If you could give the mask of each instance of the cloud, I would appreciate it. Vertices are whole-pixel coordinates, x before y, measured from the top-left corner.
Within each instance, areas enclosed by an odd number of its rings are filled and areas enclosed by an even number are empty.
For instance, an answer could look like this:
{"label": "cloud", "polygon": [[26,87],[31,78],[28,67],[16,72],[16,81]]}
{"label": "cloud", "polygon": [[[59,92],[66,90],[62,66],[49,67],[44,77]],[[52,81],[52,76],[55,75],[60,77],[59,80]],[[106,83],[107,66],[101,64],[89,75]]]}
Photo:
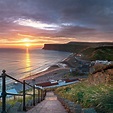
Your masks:
{"label": "cloud", "polygon": [[57,38],[62,41],[62,39],[66,40],[70,39],[76,41],[74,40],[82,41],[86,40],[87,41],[98,41],[96,40],[104,41],[113,41],[113,11],[112,3],[113,5],[113,0],[55,0],[5,0],[0,0],[0,38],[8,39],[9,38],[13,39],[19,37],[19,35],[18,34],[30,36],[35,36],[35,38],[40,36],[45,38],[48,37],[52,38],[52,40],[56,40],[56,38]]}
{"label": "cloud", "polygon": [[89,28],[78,26],[63,26],[63,29],[57,33],[63,35],[66,37],[76,37],[77,35],[84,34],[91,32],[95,32],[95,29]]}
{"label": "cloud", "polygon": [[14,23],[16,23],[20,25],[27,26],[39,29],[50,30],[56,30],[60,27],[58,25],[54,24],[49,24],[43,23],[39,21],[35,21],[30,19],[25,19],[19,18],[19,19],[14,21]]}

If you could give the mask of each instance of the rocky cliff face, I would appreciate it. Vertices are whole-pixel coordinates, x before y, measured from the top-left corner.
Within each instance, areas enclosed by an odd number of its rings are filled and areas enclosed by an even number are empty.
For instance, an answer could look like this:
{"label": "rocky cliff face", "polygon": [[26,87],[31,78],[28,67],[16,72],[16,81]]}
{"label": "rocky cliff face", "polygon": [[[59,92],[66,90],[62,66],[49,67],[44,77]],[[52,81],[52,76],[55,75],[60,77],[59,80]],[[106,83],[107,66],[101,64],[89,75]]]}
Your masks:
{"label": "rocky cliff face", "polygon": [[88,80],[90,84],[95,84],[95,85],[99,84],[112,83],[113,85],[113,65],[109,65],[105,67],[96,71],[92,74],[89,76]]}

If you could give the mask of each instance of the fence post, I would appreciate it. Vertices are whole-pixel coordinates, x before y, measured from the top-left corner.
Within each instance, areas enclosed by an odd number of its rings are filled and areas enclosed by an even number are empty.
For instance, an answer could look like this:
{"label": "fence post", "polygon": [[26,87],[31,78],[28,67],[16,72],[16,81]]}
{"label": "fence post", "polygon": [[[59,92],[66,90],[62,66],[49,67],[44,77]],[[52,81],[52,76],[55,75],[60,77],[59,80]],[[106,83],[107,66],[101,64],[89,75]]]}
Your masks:
{"label": "fence post", "polygon": [[43,99],[43,88],[42,90],[42,101]]}
{"label": "fence post", "polygon": [[33,84],[33,104],[35,107],[35,86]]}
{"label": "fence post", "polygon": [[46,90],[45,88],[44,95],[44,99],[46,95]]}
{"label": "fence post", "polygon": [[26,111],[25,100],[25,79],[23,82],[23,111]]}
{"label": "fence post", "polygon": [[43,99],[43,90],[41,88],[41,102]]}
{"label": "fence post", "polygon": [[44,89],[42,89],[42,100],[44,100]]}
{"label": "fence post", "polygon": [[46,90],[44,88],[43,94],[44,92],[43,97],[44,100],[46,95]]}
{"label": "fence post", "polygon": [[35,107],[35,79],[32,79],[33,91],[33,104]]}
{"label": "fence post", "polygon": [[6,71],[5,70],[1,71],[3,72],[2,75],[2,94],[1,92],[2,100],[2,112],[0,113],[7,113],[6,110]]}
{"label": "fence post", "polygon": [[42,90],[40,88],[40,103],[42,100]]}
{"label": "fence post", "polygon": [[40,88],[38,88],[38,103],[40,103]]}

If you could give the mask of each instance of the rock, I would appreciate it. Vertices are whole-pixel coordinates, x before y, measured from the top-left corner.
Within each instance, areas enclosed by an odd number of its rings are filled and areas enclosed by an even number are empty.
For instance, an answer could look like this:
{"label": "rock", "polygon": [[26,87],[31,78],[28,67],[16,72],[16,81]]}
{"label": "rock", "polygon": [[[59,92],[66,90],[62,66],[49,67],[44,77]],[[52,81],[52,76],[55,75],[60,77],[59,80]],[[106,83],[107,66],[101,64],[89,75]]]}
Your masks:
{"label": "rock", "polygon": [[82,113],[97,113],[94,108],[84,108],[82,111]]}

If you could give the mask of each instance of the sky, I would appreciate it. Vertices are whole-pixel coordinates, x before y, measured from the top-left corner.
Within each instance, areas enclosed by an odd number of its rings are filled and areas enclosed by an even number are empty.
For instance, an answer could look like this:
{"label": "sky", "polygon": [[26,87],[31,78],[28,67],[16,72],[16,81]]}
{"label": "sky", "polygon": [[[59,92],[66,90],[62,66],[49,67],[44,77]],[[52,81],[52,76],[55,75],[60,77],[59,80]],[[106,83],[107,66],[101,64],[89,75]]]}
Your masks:
{"label": "sky", "polygon": [[21,47],[25,45],[26,46],[34,46],[41,47],[46,43],[67,43],[71,41],[84,42],[112,42],[113,40],[113,0],[0,0],[0,47]]}

